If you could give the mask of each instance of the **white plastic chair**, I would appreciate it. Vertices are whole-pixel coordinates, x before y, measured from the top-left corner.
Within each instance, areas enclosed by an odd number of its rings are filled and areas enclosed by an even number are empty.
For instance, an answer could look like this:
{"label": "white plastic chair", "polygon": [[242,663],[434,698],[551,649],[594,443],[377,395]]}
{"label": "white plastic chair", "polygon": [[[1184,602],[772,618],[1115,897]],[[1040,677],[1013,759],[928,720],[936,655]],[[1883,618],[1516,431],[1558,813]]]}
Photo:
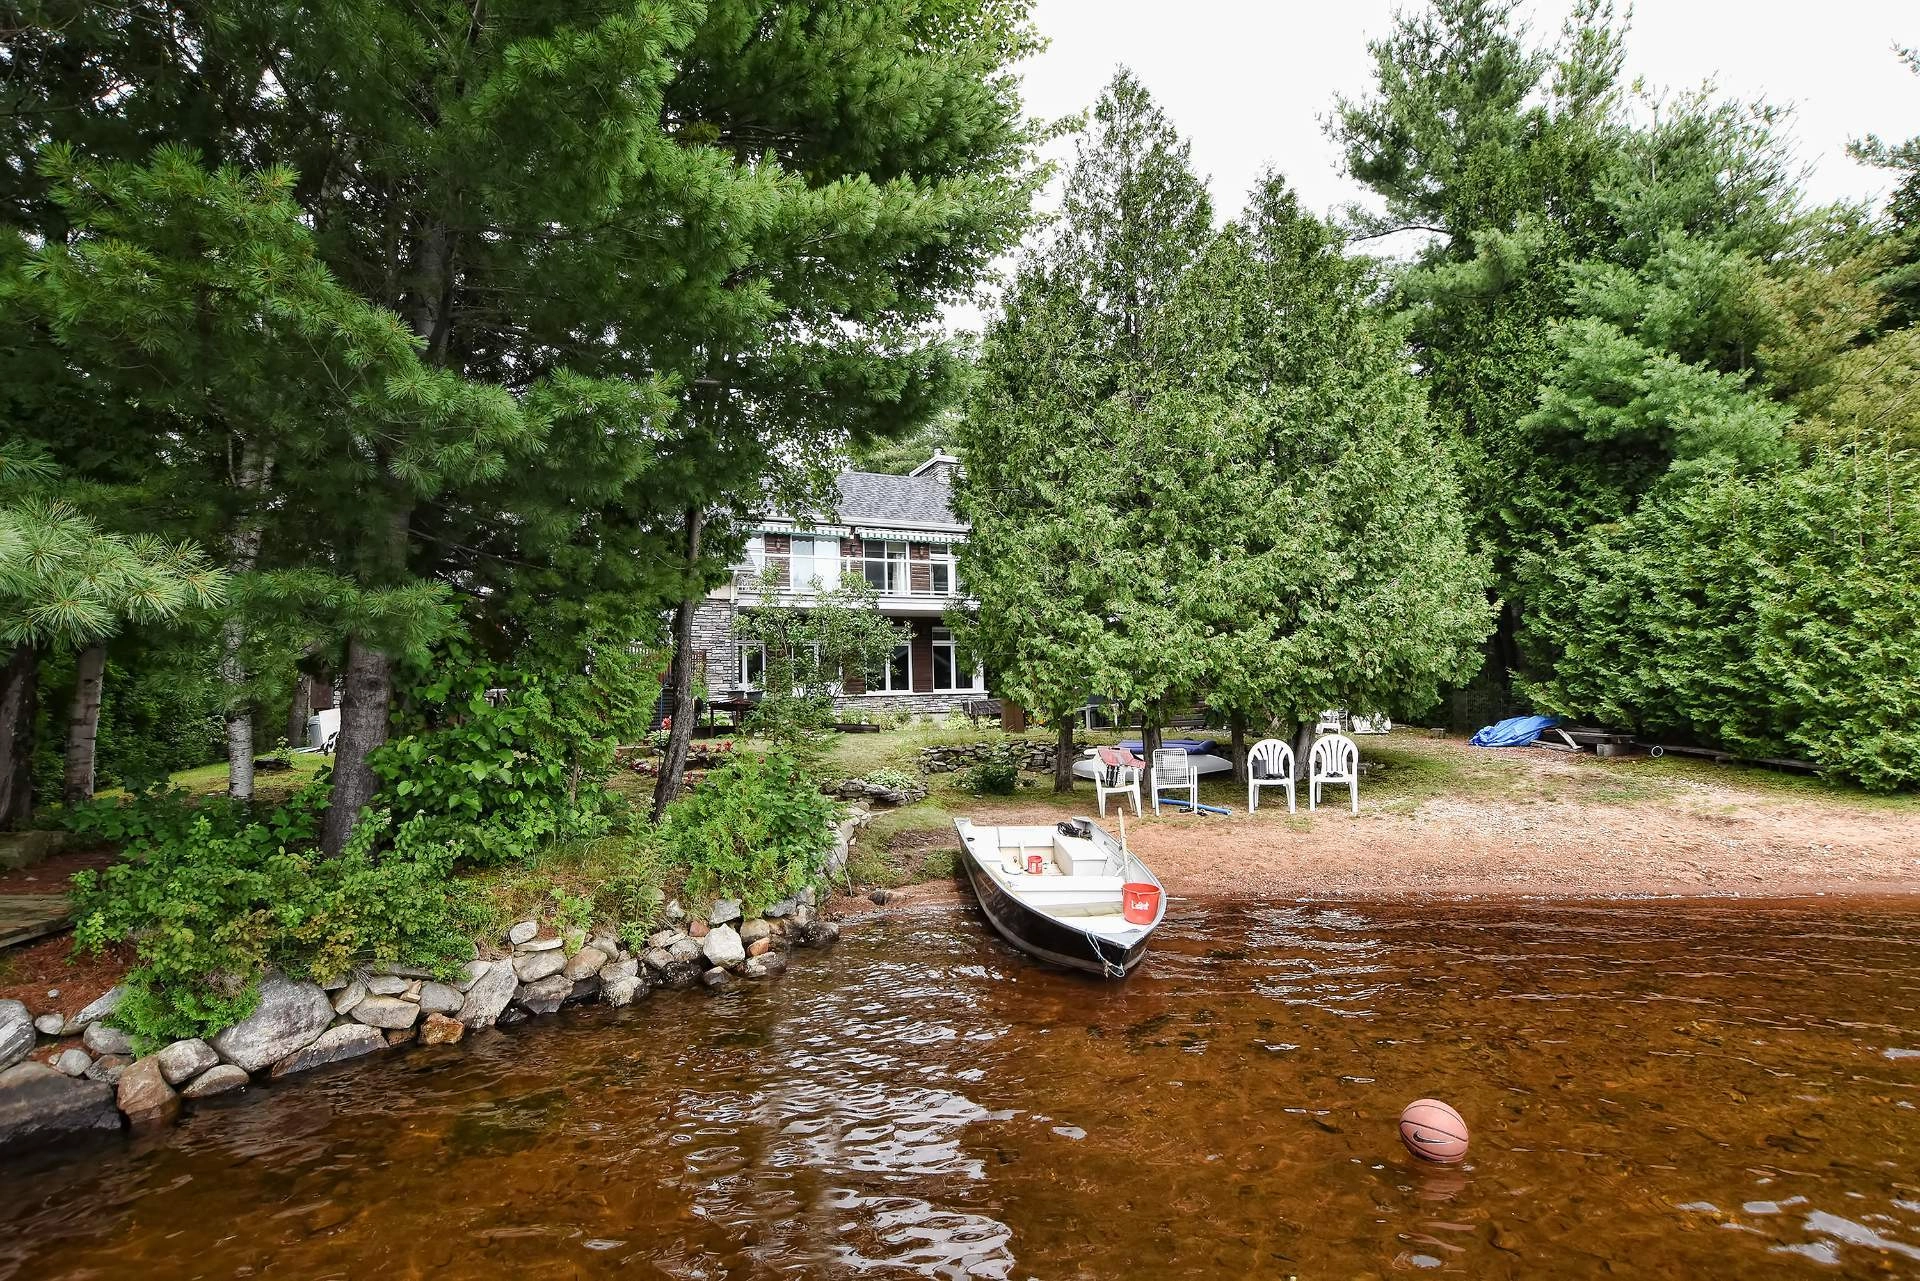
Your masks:
{"label": "white plastic chair", "polygon": [[1083,753],[1093,761],[1093,780],[1095,785],[1099,815],[1104,818],[1107,796],[1114,795],[1132,798],[1137,817],[1141,814],[1140,769],[1136,758],[1131,754],[1115,748],[1092,748]]}
{"label": "white plastic chair", "polygon": [[1178,748],[1161,748],[1152,753],[1152,778],[1153,806],[1157,816],[1160,812],[1162,792],[1187,792],[1190,813],[1198,813],[1198,775],[1187,752]]}
{"label": "white plastic chair", "polygon": [[1309,762],[1309,786],[1310,810],[1316,808],[1325,784],[1346,784],[1350,790],[1352,814],[1357,815],[1359,751],[1356,744],[1343,734],[1330,734],[1320,737],[1312,746]]}
{"label": "white plastic chair", "polygon": [[1276,787],[1285,788],[1288,813],[1294,813],[1296,808],[1294,769],[1295,759],[1291,747],[1282,740],[1269,738],[1259,741],[1252,747],[1248,757],[1248,809],[1250,814],[1257,809],[1259,792],[1262,788]]}
{"label": "white plastic chair", "polygon": [[1316,734],[1340,734],[1343,730],[1343,711],[1336,709],[1329,709],[1322,712],[1316,727]]}

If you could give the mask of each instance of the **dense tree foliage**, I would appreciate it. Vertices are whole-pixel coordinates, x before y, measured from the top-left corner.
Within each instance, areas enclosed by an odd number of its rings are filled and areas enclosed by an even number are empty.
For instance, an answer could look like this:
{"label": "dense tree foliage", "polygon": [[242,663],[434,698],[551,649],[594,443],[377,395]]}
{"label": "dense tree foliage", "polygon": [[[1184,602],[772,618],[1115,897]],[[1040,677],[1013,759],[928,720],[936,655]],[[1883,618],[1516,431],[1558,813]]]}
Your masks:
{"label": "dense tree foliage", "polygon": [[1216,234],[1184,147],[1132,77],[1122,74],[1094,110],[1095,127],[1070,178],[1060,234],[1025,267],[985,343],[980,393],[960,430],[967,470],[957,493],[975,528],[962,571],[981,608],[967,633],[1009,695],[1060,718],[1092,695],[1114,699],[1144,715],[1150,740],[1169,716],[1204,699],[1245,722],[1294,728],[1330,705],[1397,709],[1429,705],[1485,633],[1485,573],[1468,549],[1451,467],[1428,435],[1418,388],[1405,367],[1402,328],[1371,305],[1375,272],[1297,204],[1278,177],[1259,187],[1244,218]]}
{"label": "dense tree foliage", "polygon": [[1035,45],[1022,3],[661,2],[441,8],[348,0],[327,4],[136,6],[110,13],[28,5],[8,65],[26,107],[0,133],[0,274],[11,372],[35,373],[9,402],[10,427],[40,440],[75,474],[148,499],[133,519],[197,534],[238,577],[223,641],[234,793],[245,796],[257,706],[297,660],[340,670],[346,694],[325,844],[336,851],[378,785],[368,754],[388,737],[396,668],[459,630],[498,659],[531,644],[577,669],[608,644],[661,645],[661,610],[700,597],[737,550],[737,520],[779,485],[799,487],[848,444],[912,426],[950,394],[957,362],[935,321],[1019,234],[1034,179],[1032,143],[1007,67]]}

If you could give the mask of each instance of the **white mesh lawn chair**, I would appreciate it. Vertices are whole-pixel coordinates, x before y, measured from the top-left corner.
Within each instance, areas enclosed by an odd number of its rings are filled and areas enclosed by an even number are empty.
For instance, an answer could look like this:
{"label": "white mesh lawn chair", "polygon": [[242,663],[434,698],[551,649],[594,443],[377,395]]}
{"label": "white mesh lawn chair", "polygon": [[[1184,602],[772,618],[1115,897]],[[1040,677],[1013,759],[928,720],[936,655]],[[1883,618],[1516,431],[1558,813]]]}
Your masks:
{"label": "white mesh lawn chair", "polygon": [[1312,745],[1309,762],[1309,788],[1310,810],[1316,808],[1324,786],[1346,784],[1350,791],[1352,813],[1357,816],[1358,776],[1358,747],[1351,739],[1341,734],[1329,734],[1321,737]]}
{"label": "white mesh lawn chair", "polygon": [[1114,795],[1132,798],[1137,817],[1141,814],[1140,769],[1142,763],[1128,751],[1110,747],[1087,749],[1085,755],[1093,760],[1093,775],[1100,817],[1104,818],[1107,796]]}
{"label": "white mesh lawn chair", "polygon": [[1259,741],[1252,747],[1248,757],[1248,813],[1257,810],[1259,793],[1262,788],[1276,787],[1285,788],[1288,813],[1295,812],[1296,805],[1294,771],[1295,758],[1291,747],[1284,741],[1270,738]]}
{"label": "white mesh lawn chair", "polygon": [[1161,748],[1152,753],[1152,777],[1153,809],[1159,815],[1162,793],[1187,793],[1190,813],[1198,813],[1198,775],[1187,752],[1178,748]]}

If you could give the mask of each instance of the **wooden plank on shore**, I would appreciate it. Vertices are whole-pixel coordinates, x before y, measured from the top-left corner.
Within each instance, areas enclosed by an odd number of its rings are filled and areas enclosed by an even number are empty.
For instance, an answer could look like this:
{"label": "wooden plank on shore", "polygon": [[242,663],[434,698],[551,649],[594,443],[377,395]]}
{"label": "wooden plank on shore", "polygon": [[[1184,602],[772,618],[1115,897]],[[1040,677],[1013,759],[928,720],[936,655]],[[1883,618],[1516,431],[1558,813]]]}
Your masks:
{"label": "wooden plank on shore", "polygon": [[71,903],[67,895],[8,895],[0,895],[0,948],[27,942],[65,930],[69,926],[71,918]]}

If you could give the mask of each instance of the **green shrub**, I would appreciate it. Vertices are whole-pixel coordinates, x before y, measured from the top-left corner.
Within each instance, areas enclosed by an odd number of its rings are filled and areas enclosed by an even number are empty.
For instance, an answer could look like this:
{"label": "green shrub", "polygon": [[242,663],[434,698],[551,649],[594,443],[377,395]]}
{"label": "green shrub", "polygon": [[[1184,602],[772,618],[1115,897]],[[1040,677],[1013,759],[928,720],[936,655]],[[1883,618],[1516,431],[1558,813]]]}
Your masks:
{"label": "green shrub", "polygon": [[394,829],[384,815],[363,820],[349,848],[336,858],[323,858],[313,846],[329,788],[318,784],[256,819],[231,805],[188,806],[178,794],[143,797],[117,807],[91,806],[74,816],[79,830],[124,841],[123,857],[103,870],[80,872],[74,879],[76,949],[96,951],[126,939],[138,956],[117,1021],[143,1051],[176,1038],[211,1035],[252,1011],[260,978],[270,968],[301,976],[334,977],[356,964],[406,962],[451,974],[469,954],[468,927],[476,917],[470,895],[451,877],[456,849],[430,838],[422,821]]}
{"label": "green shrub", "polygon": [[1651,734],[1718,743],[1746,756],[1798,756],[1872,791],[1920,787],[1920,652],[1911,641],[1920,626],[1920,464],[1910,455],[1864,449],[1831,451],[1800,468],[1741,475],[1725,469],[1669,482],[1627,521],[1597,529],[1554,555],[1532,558],[1525,639],[1537,664],[1553,674],[1524,687],[1539,710]]}
{"label": "green shrub", "polygon": [[1011,745],[999,744],[989,748],[986,756],[963,775],[963,783],[969,790],[981,795],[1011,795],[1016,791],[1019,780],[1019,754]]}
{"label": "green shrub", "polygon": [[742,754],[707,775],[701,785],[669,806],[658,831],[662,852],[672,865],[684,873],[687,892],[696,899],[734,897],[757,910],[813,882],[831,845],[838,808],[788,753],[776,752],[763,756]]}
{"label": "green shrub", "polygon": [[864,777],[864,781],[874,785],[898,791],[910,789],[920,785],[919,779],[900,769],[889,767],[882,767],[869,771]]}
{"label": "green shrub", "polygon": [[368,758],[382,782],[378,804],[391,809],[398,823],[421,819],[432,839],[456,845],[461,862],[484,866],[524,858],[549,842],[596,839],[613,828],[620,800],[604,786],[613,771],[615,746],[623,732],[641,732],[647,712],[635,691],[643,664],[615,645],[616,654],[597,655],[591,675],[534,655],[504,666],[471,659],[458,647],[450,647],[408,692],[415,725]]}

